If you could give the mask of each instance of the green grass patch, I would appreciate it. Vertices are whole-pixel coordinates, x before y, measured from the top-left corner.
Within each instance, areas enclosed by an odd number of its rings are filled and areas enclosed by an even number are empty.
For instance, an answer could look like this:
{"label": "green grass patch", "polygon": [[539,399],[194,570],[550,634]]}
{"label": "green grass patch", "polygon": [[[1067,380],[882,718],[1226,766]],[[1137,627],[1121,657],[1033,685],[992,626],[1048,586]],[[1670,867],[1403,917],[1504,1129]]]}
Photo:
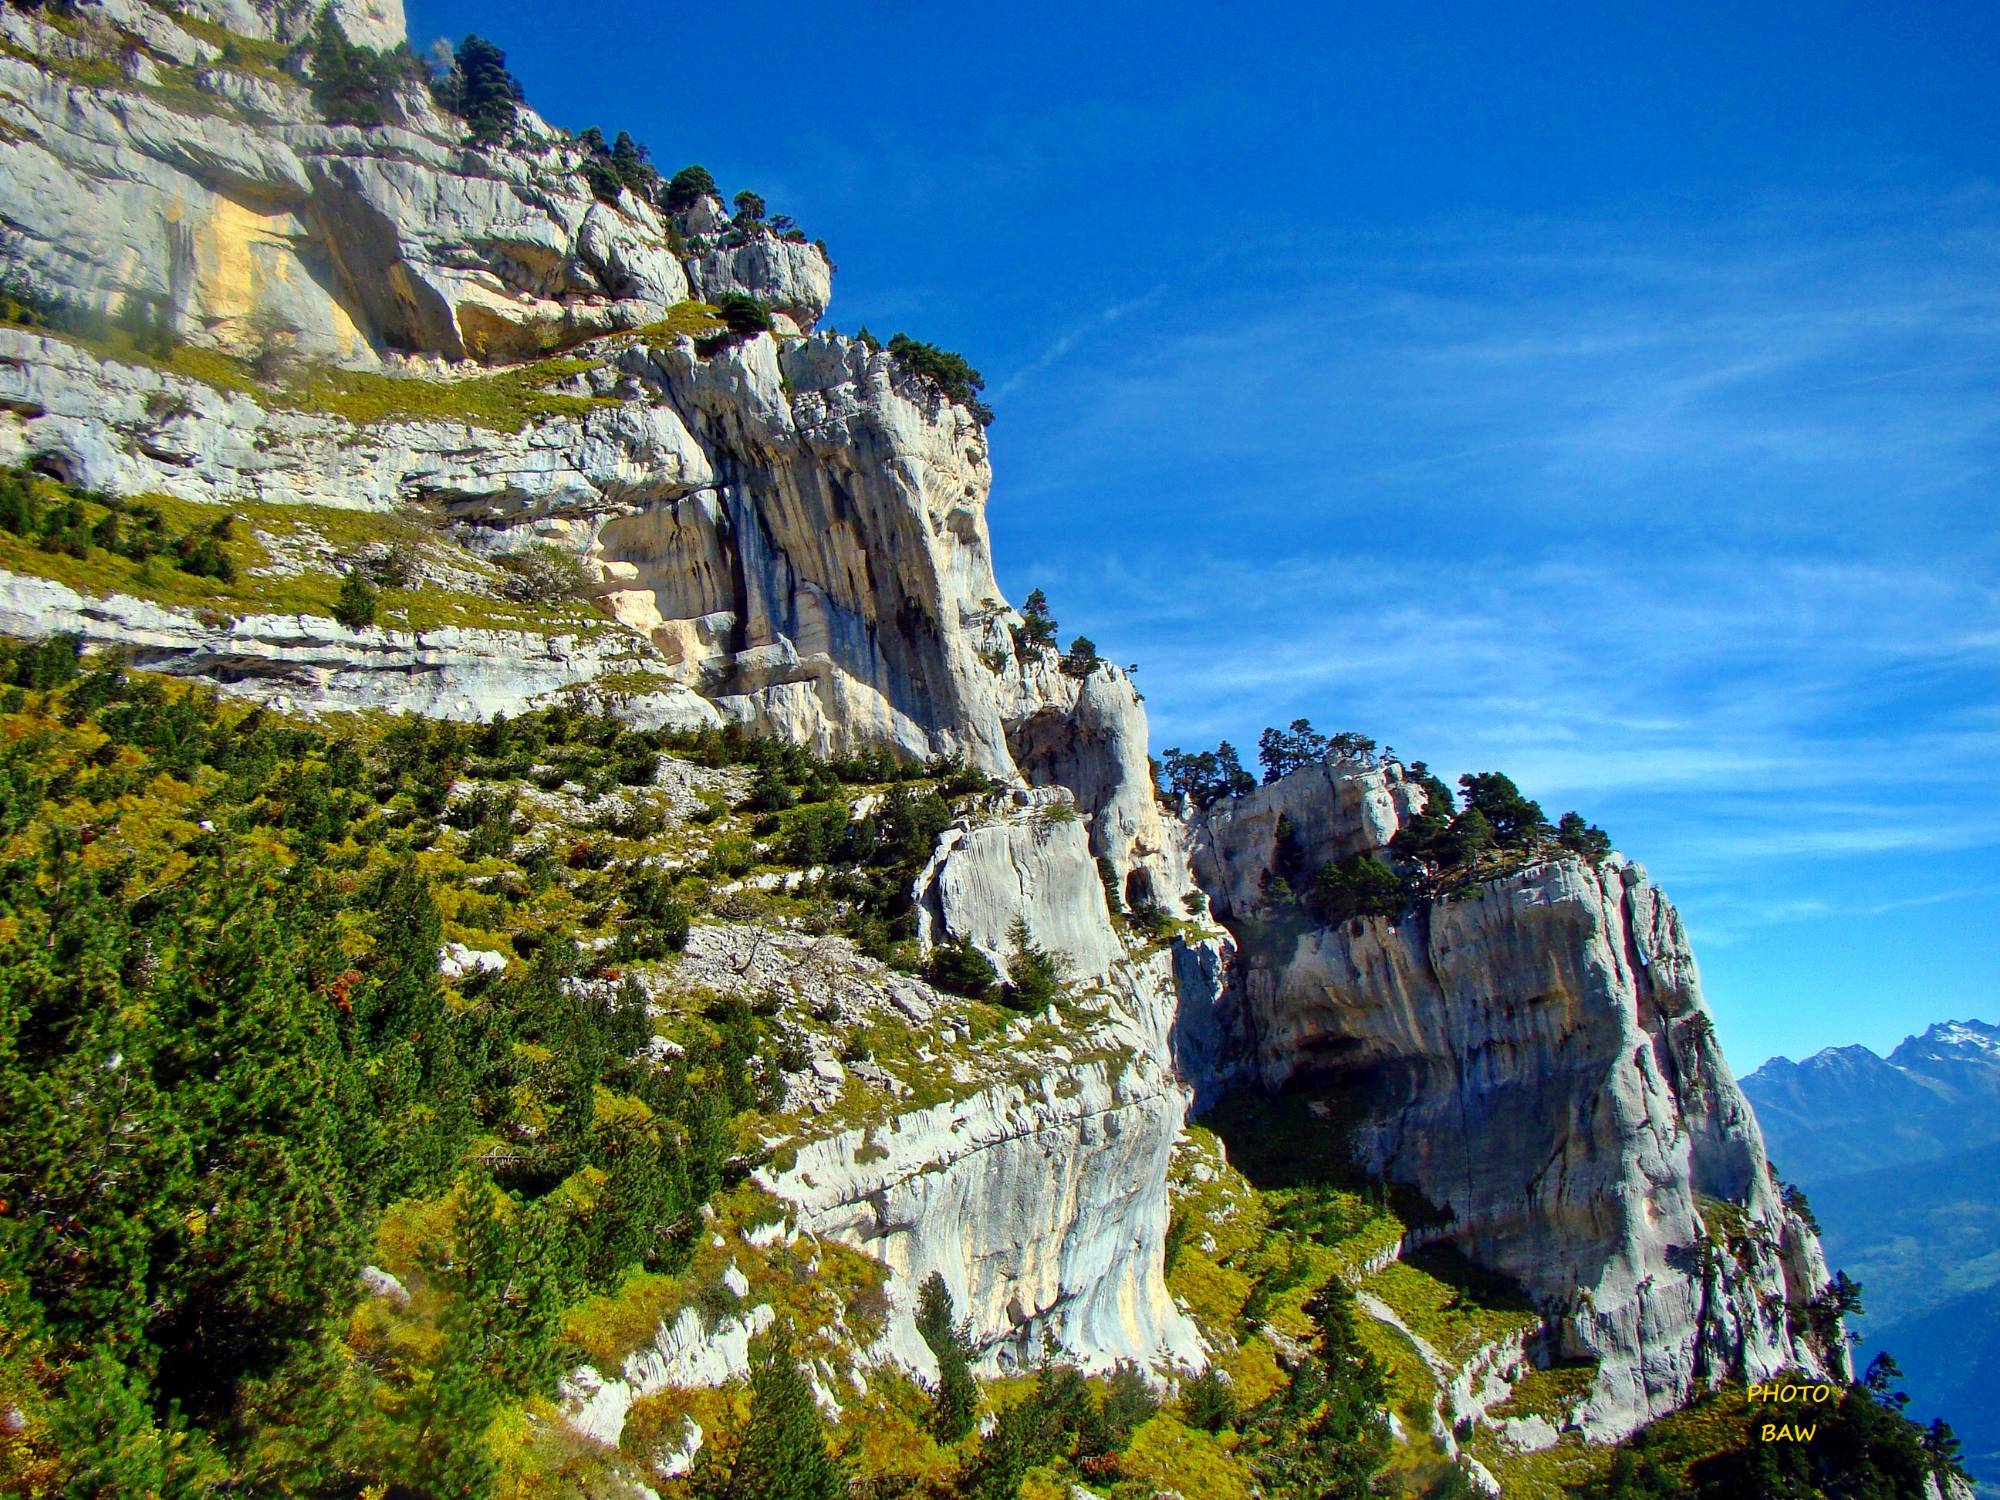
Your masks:
{"label": "green grass patch", "polygon": [[684,337],[704,337],[724,331],[727,327],[716,308],[706,302],[684,301],[671,306],[663,318],[631,330],[629,336],[642,342],[665,342]]}
{"label": "green grass patch", "polygon": [[569,356],[545,358],[488,373],[452,379],[427,379],[315,364],[302,367],[281,381],[261,380],[250,362],[216,349],[181,343],[162,351],[107,319],[88,333],[38,326],[32,331],[78,346],[104,359],[135,364],[198,381],[220,391],[247,397],[268,408],[337,417],[361,426],[427,421],[456,423],[497,432],[516,433],[532,423],[555,418],[583,416],[593,410],[620,404],[619,399],[552,391],[547,387],[597,368],[601,361]]}
{"label": "green grass patch", "polygon": [[1360,1289],[1375,1295],[1391,1308],[1405,1325],[1449,1364],[1460,1368],[1486,1345],[1538,1326],[1542,1319],[1511,1283],[1477,1268],[1449,1247],[1435,1246],[1385,1267],[1360,1282]]}
{"label": "green grass patch", "polygon": [[1508,1399],[1491,1408],[1489,1414],[1496,1419],[1539,1417],[1558,1427],[1566,1422],[1575,1408],[1589,1393],[1596,1379],[1597,1367],[1594,1363],[1579,1363],[1532,1369],[1515,1383]]}
{"label": "green grass patch", "polygon": [[[139,562],[97,546],[81,558],[43,548],[30,538],[0,529],[0,570],[54,580],[89,596],[126,595],[164,605],[231,616],[268,613],[331,617],[342,580],[330,561],[296,573],[267,572],[277,560],[258,532],[279,541],[320,542],[340,557],[374,543],[402,543],[420,549],[450,548],[453,563],[475,572],[486,568],[407,515],[259,502],[219,507],[158,494],[134,498],[157,509],[177,535],[201,530],[229,514],[236,521],[221,547],[236,571],[233,581],[188,574],[163,555]],[[545,605],[511,601],[473,591],[423,586],[381,590],[376,622],[383,627],[422,631],[452,626],[549,633],[590,633],[617,628],[583,604]],[[106,507],[84,500],[87,524],[104,516]]]}

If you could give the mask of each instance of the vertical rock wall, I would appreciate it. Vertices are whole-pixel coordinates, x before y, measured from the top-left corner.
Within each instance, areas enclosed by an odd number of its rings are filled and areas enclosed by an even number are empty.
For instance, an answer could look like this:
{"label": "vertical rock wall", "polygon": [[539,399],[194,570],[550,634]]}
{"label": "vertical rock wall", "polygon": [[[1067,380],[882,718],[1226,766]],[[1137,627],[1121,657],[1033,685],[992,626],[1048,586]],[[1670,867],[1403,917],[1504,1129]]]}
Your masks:
{"label": "vertical rock wall", "polygon": [[[1234,979],[1236,1053],[1224,1063],[1265,1087],[1308,1087],[1339,1096],[1354,1124],[1346,1148],[1363,1168],[1415,1186],[1442,1214],[1447,1235],[1471,1260],[1517,1279],[1553,1318],[1560,1353],[1599,1360],[1599,1382],[1581,1414],[1593,1436],[1616,1436],[1679,1404],[1693,1388],[1728,1375],[1758,1377],[1786,1367],[1820,1370],[1824,1356],[1794,1333],[1788,1315],[1812,1297],[1828,1277],[1815,1235],[1780,1203],[1754,1117],[1724,1063],[1679,916],[1639,868],[1615,856],[1597,867],[1565,855],[1460,890],[1398,918],[1367,917],[1313,928],[1241,965]],[[1231,803],[1201,824],[1195,866],[1221,914],[1242,924],[1277,857],[1277,818],[1312,862],[1383,845],[1424,794],[1394,768],[1313,768]]]}

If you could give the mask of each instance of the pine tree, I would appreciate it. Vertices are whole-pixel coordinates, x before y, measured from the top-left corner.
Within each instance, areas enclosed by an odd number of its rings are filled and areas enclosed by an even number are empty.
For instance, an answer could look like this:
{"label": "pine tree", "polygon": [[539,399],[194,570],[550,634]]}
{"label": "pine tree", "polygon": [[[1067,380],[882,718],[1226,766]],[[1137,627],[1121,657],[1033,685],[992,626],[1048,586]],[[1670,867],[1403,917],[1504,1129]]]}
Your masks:
{"label": "pine tree", "polygon": [[378,606],[378,594],[372,585],[356,570],[351,569],[344,576],[334,610],[334,616],[338,623],[350,629],[361,629],[374,624]]}
{"label": "pine tree", "polygon": [[931,1429],[940,1442],[955,1443],[970,1433],[977,1418],[978,1389],[970,1368],[972,1346],[969,1323],[956,1321],[953,1298],[941,1275],[934,1271],[920,1285],[916,1328],[938,1363],[938,1380],[932,1394]]}
{"label": "pine tree", "polygon": [[651,166],[647,148],[636,142],[628,133],[620,131],[611,149],[610,158],[613,171],[622,185],[641,196],[645,196],[657,175]]}
{"label": "pine tree", "polygon": [[679,170],[669,179],[664,198],[665,205],[669,210],[678,211],[691,207],[703,197],[718,196],[718,188],[712,175],[701,165],[690,165]]}
{"label": "pine tree", "polygon": [[1041,1011],[1062,997],[1061,964],[1057,956],[1033,943],[1030,931],[1024,919],[1016,917],[1009,928],[1008,978],[1004,990],[1005,1003],[1017,1009],[1027,1011]]}
{"label": "pine tree", "polygon": [[727,1500],[838,1500],[846,1494],[846,1481],[828,1449],[824,1425],[808,1383],[797,1361],[790,1325],[781,1321],[773,1328],[756,1357],[751,1376],[751,1412],[730,1478]]}
{"label": "pine tree", "polygon": [[467,121],[473,141],[483,144],[496,144],[504,140],[513,127],[524,93],[517,79],[507,70],[505,53],[493,43],[476,35],[468,35],[456,50],[456,82],[451,97],[457,112]]}

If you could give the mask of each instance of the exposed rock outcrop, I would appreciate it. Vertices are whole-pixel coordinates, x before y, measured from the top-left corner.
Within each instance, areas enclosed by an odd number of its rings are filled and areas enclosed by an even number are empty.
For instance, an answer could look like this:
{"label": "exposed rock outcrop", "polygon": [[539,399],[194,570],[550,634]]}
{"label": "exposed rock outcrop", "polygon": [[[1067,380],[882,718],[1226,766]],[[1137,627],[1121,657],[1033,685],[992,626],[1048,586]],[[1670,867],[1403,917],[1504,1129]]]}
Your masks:
{"label": "exposed rock outcrop", "polygon": [[1055,955],[1065,978],[1075,981],[1097,980],[1124,957],[1082,826],[1065,798],[1035,797],[1011,816],[973,822],[946,831],[918,884],[920,936],[928,941],[943,937],[968,940],[990,959],[1006,979],[1012,923],[1022,921],[1032,942]]}
{"label": "exposed rock outcrop", "polygon": [[[323,124],[302,81],[225,58],[220,47],[138,0],[105,0],[87,12],[93,33],[80,40],[29,9],[0,11],[0,178],[0,213],[41,282],[77,302],[113,314],[147,303],[164,308],[179,335],[244,353],[279,339],[298,355],[371,363],[391,350],[484,359],[528,356],[581,334],[647,324],[687,297],[745,290],[780,309],[796,329],[809,329],[825,311],[831,276],[823,250],[756,228],[736,230],[733,248],[719,226],[692,242],[628,192],[614,205],[598,201],[581,176],[582,148],[525,110],[506,146],[475,146],[417,83],[395,94],[391,124],[368,130]],[[311,26],[316,6],[261,3],[218,6],[220,23],[244,33],[292,42]],[[400,7],[391,0],[351,0],[337,11],[355,35],[386,47],[403,41]],[[70,63],[137,45],[137,74],[115,84]]]}
{"label": "exposed rock outcrop", "polygon": [[[844,1241],[890,1266],[888,1356],[921,1370],[931,1361],[910,1320],[918,1280],[943,1274],[992,1369],[1059,1346],[1093,1369],[1123,1359],[1199,1366],[1202,1343],[1163,1283],[1167,1161],[1187,1110],[1235,1087],[1316,1087],[1345,1101],[1360,1165],[1420,1189],[1468,1257],[1520,1280],[1547,1311],[1557,1349],[1599,1363],[1582,1421],[1595,1436],[1619,1435],[1718,1376],[1821,1363],[1789,1318],[1827,1279],[1814,1234],[1778,1200],[1755,1122],[1720,1057],[1678,915],[1635,865],[1547,858],[1396,918],[1368,918],[1268,939],[1266,877],[1385,846],[1425,797],[1396,767],[1315,766],[1183,824],[1155,796],[1142,702],[1127,673],[1026,646],[995,579],[985,516],[990,454],[981,419],[886,351],[817,328],[832,292],[826,252],[694,203],[672,222],[628,193],[607,205],[584,185],[577,143],[527,113],[506,146],[478,147],[414,85],[373,130],[326,125],[297,78],[242,62],[141,0],[104,0],[89,31],[0,7],[0,218],[41,284],[100,313],[153,305],[191,347],[259,358],[261,367],[107,356],[101,343],[0,328],[0,462],[31,462],[80,487],[214,505],[323,507],[430,521],[478,565],[546,543],[573,553],[605,618],[572,631],[346,629],[319,615],[205,612],[23,576],[0,575],[0,634],[68,632],[281,706],[401,709],[459,719],[511,713],[601,681],[620,712],[649,725],[739,722],[833,754],[886,745],[914,757],[960,754],[1004,785],[993,805],[949,831],[916,885],[922,939],[968,938],[1003,968],[1017,917],[1103,1014],[1011,1021],[992,1074],[921,1048],[925,1090],[876,1061],[811,1057],[793,1150],[761,1170],[800,1234]],[[571,1409],[585,1431],[612,1438],[637,1393],[739,1375],[758,1310],[722,1330],[676,1318],[622,1368],[572,1380]],[[971,1025],[916,981],[843,953],[816,1000],[964,1050]],[[677,963],[688,984],[761,996],[805,984],[787,942],[705,925]],[[773,332],[697,342],[675,305],[745,291],[773,309]],[[314,18],[305,4],[209,0],[202,13],[245,36],[295,41]],[[1114,920],[1114,905],[1150,919],[1216,916],[1238,930],[1148,946]],[[349,35],[376,47],[401,40],[397,0],[339,0]],[[512,371],[508,395],[458,388],[561,347],[570,358]],[[377,383],[329,389],[298,377],[325,361]],[[1482,1411],[1498,1390],[1483,1366],[1453,1398]]]}
{"label": "exposed rock outcrop", "polygon": [[[1441,1213],[1445,1232],[1472,1260],[1517,1279],[1554,1318],[1561,1353],[1598,1360],[1598,1383],[1580,1416],[1594,1436],[1618,1436],[1721,1377],[1823,1368],[1829,1357],[1789,1322],[1828,1278],[1815,1235],[1780,1202],[1754,1117],[1722,1060],[1679,915],[1639,868],[1615,856],[1598,866],[1564,855],[1471,885],[1396,918],[1362,916],[1255,947],[1236,975],[1235,1066],[1265,1087],[1310,1087],[1339,1097],[1353,1128],[1328,1151],[1350,1150],[1363,1169],[1414,1185]],[[1251,916],[1268,873],[1383,846],[1425,795],[1397,769],[1316,766],[1216,809],[1201,823],[1194,860],[1219,912],[1240,922]]]}
{"label": "exposed rock outcrop", "polygon": [[[377,628],[349,629],[321,616],[263,615],[224,620],[121,596],[93,600],[58,582],[0,573],[0,635],[32,637],[55,632],[75,633],[86,646],[118,646],[133,667],[207,679],[229,692],[282,708],[401,711],[472,722],[547,705],[600,677],[632,667],[630,642],[611,637],[449,627],[418,633]],[[637,693],[610,688],[600,701],[648,728],[694,728],[722,722],[716,710],[692,691],[671,683],[656,683]]]}

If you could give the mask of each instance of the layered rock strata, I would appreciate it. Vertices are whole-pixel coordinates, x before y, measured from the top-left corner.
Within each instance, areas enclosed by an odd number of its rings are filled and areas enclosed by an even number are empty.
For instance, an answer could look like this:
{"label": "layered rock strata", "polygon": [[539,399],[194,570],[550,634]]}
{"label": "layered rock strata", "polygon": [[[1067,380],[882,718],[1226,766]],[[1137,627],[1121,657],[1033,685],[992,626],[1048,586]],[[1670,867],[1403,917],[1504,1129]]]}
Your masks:
{"label": "layered rock strata", "polygon": [[[1565,854],[1472,884],[1397,917],[1357,917],[1254,949],[1235,975],[1224,1068],[1263,1088],[1304,1087],[1338,1099],[1351,1128],[1325,1149],[1350,1153],[1362,1170],[1415,1186],[1440,1214],[1442,1232],[1473,1261],[1518,1280],[1551,1316],[1557,1355],[1597,1360],[1599,1379],[1579,1418],[1593,1437],[1617,1437],[1723,1376],[1760,1378],[1783,1368],[1822,1370],[1828,1357],[1797,1333],[1793,1319],[1828,1277],[1815,1234],[1781,1202],[1754,1117],[1722,1058],[1679,914],[1638,867],[1615,855],[1598,866]],[[1382,848],[1425,797],[1395,767],[1316,766],[1215,809],[1200,822],[1194,863],[1220,917],[1241,927],[1261,916],[1259,890],[1288,860],[1313,863]]]}

